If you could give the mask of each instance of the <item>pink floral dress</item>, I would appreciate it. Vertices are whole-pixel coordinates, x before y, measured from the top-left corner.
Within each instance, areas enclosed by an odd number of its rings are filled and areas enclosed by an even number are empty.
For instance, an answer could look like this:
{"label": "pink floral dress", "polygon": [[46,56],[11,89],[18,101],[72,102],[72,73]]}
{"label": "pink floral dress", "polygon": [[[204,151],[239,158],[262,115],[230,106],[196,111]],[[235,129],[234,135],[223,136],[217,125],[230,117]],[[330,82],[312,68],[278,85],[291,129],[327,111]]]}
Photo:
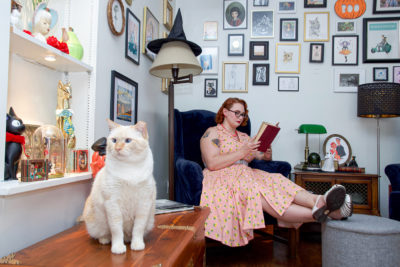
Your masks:
{"label": "pink floral dress", "polygon": [[[205,235],[210,238],[217,240],[229,246],[242,246],[247,244],[253,237],[253,229],[264,228],[265,226],[261,201],[262,196],[280,216],[282,215],[291,204],[296,194],[303,189],[280,174],[276,173],[268,173],[261,170],[251,168],[244,164],[238,163],[217,171],[211,171],[206,168],[203,172],[204,178],[200,205],[210,207],[211,211],[205,223]],[[250,137],[244,133],[238,132],[239,140],[233,137],[219,124],[217,130],[219,137],[221,154],[232,152],[238,150]],[[255,155],[249,155],[245,160],[249,162],[254,159]]]}

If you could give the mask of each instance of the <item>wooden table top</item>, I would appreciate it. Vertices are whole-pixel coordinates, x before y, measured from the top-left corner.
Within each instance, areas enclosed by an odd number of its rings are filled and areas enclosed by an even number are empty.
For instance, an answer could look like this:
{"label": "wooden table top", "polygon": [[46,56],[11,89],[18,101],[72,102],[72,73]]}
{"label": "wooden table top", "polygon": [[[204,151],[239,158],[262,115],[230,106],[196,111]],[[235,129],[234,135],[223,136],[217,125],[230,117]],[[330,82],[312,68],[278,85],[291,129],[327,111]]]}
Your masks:
{"label": "wooden table top", "polygon": [[200,208],[196,207],[194,211],[187,211],[174,213],[155,215],[155,226],[153,230],[145,236],[145,249],[141,251],[134,251],[130,249],[130,244],[127,244],[127,253],[119,255],[111,253],[111,245],[102,245],[96,240],[91,238],[88,234],[84,223],[81,223],[67,230],[35,244],[16,253],[15,258],[21,265],[28,266],[172,266],[174,261],[188,244],[194,239],[195,235],[198,230],[204,235],[204,223],[210,211],[208,208]]}

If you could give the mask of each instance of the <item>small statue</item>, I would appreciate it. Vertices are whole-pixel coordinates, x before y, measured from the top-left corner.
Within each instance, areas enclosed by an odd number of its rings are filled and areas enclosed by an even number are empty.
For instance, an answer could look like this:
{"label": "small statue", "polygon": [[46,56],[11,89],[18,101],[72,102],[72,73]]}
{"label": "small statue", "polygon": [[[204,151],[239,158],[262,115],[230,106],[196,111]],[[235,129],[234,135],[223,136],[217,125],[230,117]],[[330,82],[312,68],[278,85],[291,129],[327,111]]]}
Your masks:
{"label": "small statue", "polygon": [[90,147],[95,151],[92,156],[92,161],[90,164],[92,172],[93,178],[95,178],[99,170],[105,165],[106,152],[107,138],[103,137],[99,139]]}
{"label": "small statue", "polygon": [[348,166],[349,167],[358,167],[358,165],[355,159],[355,156],[352,156],[352,158],[349,163]]}
{"label": "small statue", "polygon": [[58,18],[57,13],[56,11],[48,8],[46,3],[41,2],[37,7],[34,14],[32,24],[32,35],[39,40],[45,42],[46,44],[46,35],[50,33],[50,29],[54,27],[56,23]]}
{"label": "small statue", "polygon": [[12,0],[11,3],[11,14],[10,21],[11,25],[15,28],[21,29],[22,27],[20,21],[22,5],[20,4],[18,0]]}
{"label": "small statue", "polygon": [[323,164],[322,169],[322,171],[329,172],[335,172],[334,162],[334,158],[331,152],[328,151],[325,156],[324,166]]}
{"label": "small statue", "polygon": [[74,127],[71,120],[73,112],[70,108],[70,103],[69,101],[72,97],[72,89],[70,83],[63,84],[60,80],[57,87],[57,105],[56,110],[57,122],[58,128],[62,130],[65,138],[67,139],[67,144],[68,148],[74,148],[75,146],[76,140],[74,132]]}

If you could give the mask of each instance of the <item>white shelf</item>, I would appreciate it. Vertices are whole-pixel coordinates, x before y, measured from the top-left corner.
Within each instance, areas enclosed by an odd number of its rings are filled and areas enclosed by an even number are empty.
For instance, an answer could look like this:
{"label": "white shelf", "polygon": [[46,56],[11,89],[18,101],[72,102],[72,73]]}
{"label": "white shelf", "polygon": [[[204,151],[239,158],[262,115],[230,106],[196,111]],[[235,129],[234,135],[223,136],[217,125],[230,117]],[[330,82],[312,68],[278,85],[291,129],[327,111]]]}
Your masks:
{"label": "white shelf", "polygon": [[[28,60],[33,61],[52,69],[63,72],[90,72],[94,69],[91,66],[69,55],[64,53],[57,49],[29,35],[18,29],[11,27],[10,36],[10,52],[18,55]],[[55,56],[56,60],[52,62],[47,61],[43,58],[48,55],[52,55]]]}
{"label": "white shelf", "polygon": [[15,180],[0,182],[0,196],[8,196],[38,190],[58,186],[71,183],[92,179],[92,172],[86,172],[82,173],[69,174],[61,178],[54,178],[47,180],[43,181],[31,182],[20,182],[17,180]]}

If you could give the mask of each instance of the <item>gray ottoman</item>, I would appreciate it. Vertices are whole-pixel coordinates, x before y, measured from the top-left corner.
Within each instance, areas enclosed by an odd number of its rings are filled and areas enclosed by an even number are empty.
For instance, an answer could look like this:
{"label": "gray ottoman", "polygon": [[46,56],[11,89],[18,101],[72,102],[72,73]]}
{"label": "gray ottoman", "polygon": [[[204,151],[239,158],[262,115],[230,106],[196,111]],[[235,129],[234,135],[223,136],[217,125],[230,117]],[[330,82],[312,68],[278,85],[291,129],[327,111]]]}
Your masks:
{"label": "gray ottoman", "polygon": [[400,266],[400,222],[382,217],[357,214],[353,214],[353,216],[344,221],[334,220],[330,220],[326,223],[322,225],[322,264],[324,267],[337,266],[361,266],[359,267],[372,266],[386,267],[389,266]]}

